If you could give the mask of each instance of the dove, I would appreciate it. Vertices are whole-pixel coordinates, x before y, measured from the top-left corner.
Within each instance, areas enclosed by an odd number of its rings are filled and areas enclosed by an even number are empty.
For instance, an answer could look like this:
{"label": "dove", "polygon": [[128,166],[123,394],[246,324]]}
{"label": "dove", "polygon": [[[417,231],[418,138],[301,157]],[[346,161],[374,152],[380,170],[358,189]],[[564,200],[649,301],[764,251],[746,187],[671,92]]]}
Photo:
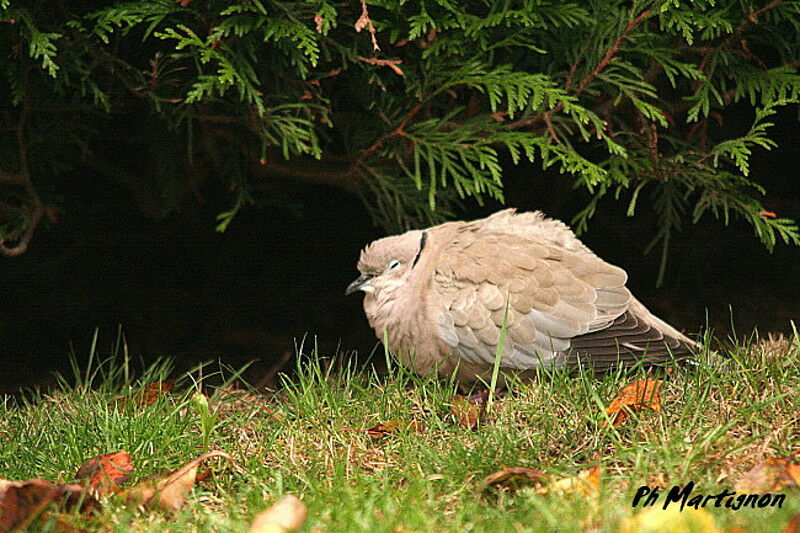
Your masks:
{"label": "dove", "polygon": [[400,363],[422,375],[455,376],[459,386],[468,387],[488,380],[498,355],[501,375],[533,376],[538,368],[586,367],[599,372],[639,364],[650,366],[691,357],[698,344],[653,314],[629,292],[625,270],[605,262],[580,241],[566,224],[537,212],[519,212],[507,208],[488,217],[468,222],[451,222],[376,240],[362,249],[357,266],[360,276],[345,289],[348,295],[357,291],[365,293],[363,307],[371,328]]}

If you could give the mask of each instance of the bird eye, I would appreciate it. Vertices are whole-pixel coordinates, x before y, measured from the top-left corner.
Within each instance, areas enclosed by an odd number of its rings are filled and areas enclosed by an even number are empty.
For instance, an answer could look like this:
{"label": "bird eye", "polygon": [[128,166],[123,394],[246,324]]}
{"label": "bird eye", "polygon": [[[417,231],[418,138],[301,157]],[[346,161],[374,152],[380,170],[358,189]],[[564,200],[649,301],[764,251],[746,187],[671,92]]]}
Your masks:
{"label": "bird eye", "polygon": [[388,264],[388,269],[391,270],[396,268],[400,265],[400,261],[396,260],[391,260]]}

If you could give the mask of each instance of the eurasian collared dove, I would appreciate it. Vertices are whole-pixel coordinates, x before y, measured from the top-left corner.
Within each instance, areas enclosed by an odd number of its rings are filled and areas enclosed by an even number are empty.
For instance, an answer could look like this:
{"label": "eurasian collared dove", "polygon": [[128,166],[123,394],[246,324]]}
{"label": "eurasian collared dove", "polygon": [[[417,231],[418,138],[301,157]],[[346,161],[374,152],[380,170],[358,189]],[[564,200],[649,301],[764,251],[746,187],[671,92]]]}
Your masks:
{"label": "eurasian collared dove", "polygon": [[378,240],[363,248],[357,267],[361,275],[347,287],[346,295],[359,290],[365,292],[364,307],[369,322],[380,340],[388,339],[388,349],[405,365],[424,375],[434,372],[445,378],[456,372],[457,381],[464,387],[491,375],[504,321],[507,329],[500,366],[504,373],[526,374],[539,367],[585,366],[600,370],[638,362],[657,363],[688,357],[697,344],[651,313],[626,289],[627,274],[623,269],[606,263],[585,246],[565,224],[536,212],[516,213],[516,209],[507,209],[473,222],[451,222]]}

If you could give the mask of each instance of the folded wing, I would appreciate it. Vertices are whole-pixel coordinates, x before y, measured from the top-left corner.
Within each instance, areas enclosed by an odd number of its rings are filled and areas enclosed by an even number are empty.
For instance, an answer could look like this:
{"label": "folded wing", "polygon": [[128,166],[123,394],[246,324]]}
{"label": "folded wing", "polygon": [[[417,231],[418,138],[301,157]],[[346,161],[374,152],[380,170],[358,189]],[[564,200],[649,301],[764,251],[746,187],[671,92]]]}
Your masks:
{"label": "folded wing", "polygon": [[437,330],[441,339],[463,359],[474,364],[493,364],[504,320],[507,325],[501,367],[525,371],[539,366],[551,367],[582,364],[600,369],[620,364],[631,364],[645,357],[648,361],[665,360],[688,352],[688,344],[679,338],[667,336],[655,326],[660,322],[633,298],[626,286],[627,276],[624,270],[604,262],[570,234],[559,239],[513,224],[513,213],[501,212],[506,217],[505,226],[514,230],[504,231],[502,222],[489,217],[483,225],[467,224],[441,253],[433,280],[433,293],[438,300],[436,307],[439,311]]}

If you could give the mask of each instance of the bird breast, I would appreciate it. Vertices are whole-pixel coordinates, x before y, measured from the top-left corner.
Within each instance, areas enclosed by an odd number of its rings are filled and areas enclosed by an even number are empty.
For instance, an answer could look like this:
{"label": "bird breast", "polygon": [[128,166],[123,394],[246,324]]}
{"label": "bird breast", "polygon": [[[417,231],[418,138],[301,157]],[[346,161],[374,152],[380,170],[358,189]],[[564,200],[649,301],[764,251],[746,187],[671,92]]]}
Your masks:
{"label": "bird breast", "polygon": [[388,290],[381,290],[371,294],[367,294],[364,300],[364,308],[370,325],[381,341],[388,340],[388,349],[405,365],[410,366],[422,374],[427,373],[427,369],[414,362],[417,358],[421,361],[433,363],[438,359],[440,339],[435,335],[436,327],[431,325],[436,321],[431,316],[427,300],[419,295],[411,294],[415,287],[403,284]]}

